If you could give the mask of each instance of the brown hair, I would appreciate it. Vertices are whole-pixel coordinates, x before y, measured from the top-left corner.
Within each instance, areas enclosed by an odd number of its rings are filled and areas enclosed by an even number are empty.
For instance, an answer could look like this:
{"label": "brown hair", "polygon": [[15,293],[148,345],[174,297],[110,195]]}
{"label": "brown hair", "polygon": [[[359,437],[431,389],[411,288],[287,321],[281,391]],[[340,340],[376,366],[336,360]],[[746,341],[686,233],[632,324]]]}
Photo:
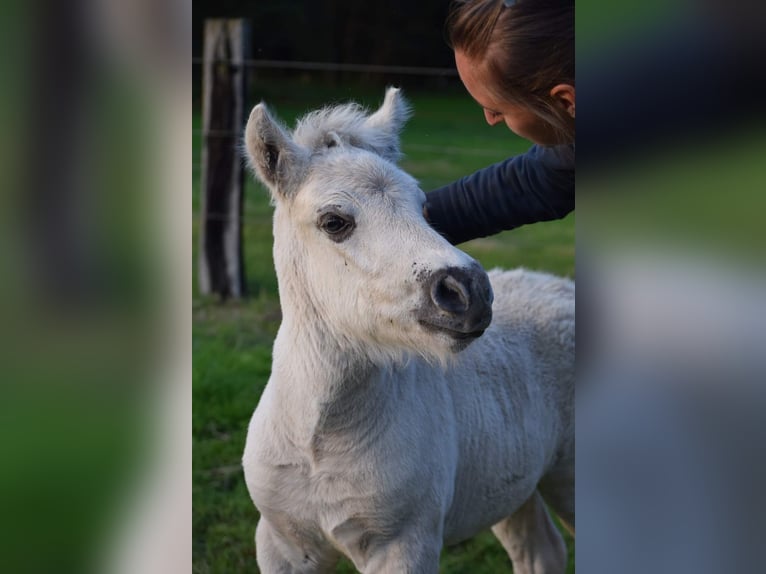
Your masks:
{"label": "brown hair", "polygon": [[559,83],[575,85],[574,42],[574,0],[517,0],[513,2],[506,0],[453,0],[446,24],[447,42],[453,50],[459,50],[469,57],[483,61],[493,81],[488,88],[499,98],[526,107],[551,126],[563,141],[574,141],[575,128],[573,119],[550,97],[550,90]]}

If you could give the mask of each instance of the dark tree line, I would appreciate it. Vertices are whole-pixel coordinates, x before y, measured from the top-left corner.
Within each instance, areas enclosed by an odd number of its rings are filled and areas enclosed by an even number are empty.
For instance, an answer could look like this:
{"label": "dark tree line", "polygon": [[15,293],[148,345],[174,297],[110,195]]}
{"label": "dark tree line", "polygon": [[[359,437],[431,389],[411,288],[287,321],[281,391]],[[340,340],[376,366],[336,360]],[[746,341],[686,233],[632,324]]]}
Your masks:
{"label": "dark tree line", "polygon": [[202,51],[202,32],[204,19],[212,17],[241,17],[251,19],[253,32],[253,59],[311,61],[360,64],[436,67],[453,67],[452,54],[444,41],[443,28],[448,6],[448,0],[394,0],[387,2],[369,2],[357,0],[326,0],[322,1],[294,0],[270,1],[264,0],[195,1],[193,19],[193,55],[199,57]]}

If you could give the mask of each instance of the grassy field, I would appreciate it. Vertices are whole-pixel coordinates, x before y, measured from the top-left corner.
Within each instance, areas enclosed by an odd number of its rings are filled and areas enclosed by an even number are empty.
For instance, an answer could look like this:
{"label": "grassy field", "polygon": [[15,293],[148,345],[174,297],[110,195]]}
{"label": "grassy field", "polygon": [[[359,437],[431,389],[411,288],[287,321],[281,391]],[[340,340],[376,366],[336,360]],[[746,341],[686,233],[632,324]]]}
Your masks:
{"label": "grassy field", "polygon": [[[244,483],[240,463],[248,421],[270,374],[271,345],[281,319],[271,252],[271,210],[265,190],[251,180],[247,184],[245,207],[244,252],[249,298],[243,302],[223,304],[200,295],[193,285],[193,572],[198,573],[225,573],[256,572],[253,537],[258,515],[251,502]],[[404,169],[418,179],[426,191],[528,148],[529,144],[502,127],[491,129],[484,123],[480,109],[462,92],[420,94],[404,90],[414,107],[414,116],[403,133]],[[462,245],[487,268],[524,266],[574,277],[574,214],[563,220],[535,225]],[[382,100],[383,91],[352,87],[335,91],[304,86],[277,84],[264,86],[255,99],[264,99],[289,126],[297,115],[330,102],[352,99],[373,108]],[[488,531],[473,539],[444,551],[440,571],[446,574],[493,574],[512,571],[507,555]],[[199,213],[199,174],[200,120],[197,114],[195,118],[193,211]],[[567,536],[570,553],[569,572],[573,572],[574,544]],[[355,572],[349,562],[342,560],[337,572]],[[195,216],[194,238],[195,252],[198,241],[198,220]]]}

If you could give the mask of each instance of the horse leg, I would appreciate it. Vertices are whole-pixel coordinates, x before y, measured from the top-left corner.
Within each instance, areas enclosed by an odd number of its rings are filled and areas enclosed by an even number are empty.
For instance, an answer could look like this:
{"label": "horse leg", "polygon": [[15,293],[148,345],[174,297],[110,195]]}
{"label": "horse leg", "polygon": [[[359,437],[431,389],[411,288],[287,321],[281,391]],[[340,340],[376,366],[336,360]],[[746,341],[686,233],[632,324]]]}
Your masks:
{"label": "horse leg", "polygon": [[315,548],[303,549],[292,544],[277,533],[262,516],[258,523],[255,537],[257,562],[260,570],[263,574],[320,574],[332,571],[339,558],[338,552]]}
{"label": "horse leg", "polygon": [[546,502],[558,517],[563,525],[573,537],[575,533],[575,518],[574,455],[560,462],[542,478],[538,485],[538,489]]}
{"label": "horse leg", "polygon": [[549,515],[540,495],[536,490],[531,497],[512,515],[493,526],[492,530],[507,552],[513,564],[514,574],[564,574],[567,563],[567,549],[562,537]]}
{"label": "horse leg", "polygon": [[439,570],[439,559],[443,541],[434,539],[430,540],[419,537],[413,537],[393,541],[371,553],[368,560],[359,570],[365,574],[399,574],[404,573],[437,574]]}
{"label": "horse leg", "polygon": [[430,528],[426,525],[412,525],[394,536],[381,534],[387,529],[378,526],[371,528],[359,519],[351,519],[333,529],[332,535],[338,545],[352,561],[358,570],[365,574],[399,574],[403,573],[438,574],[440,553],[442,546],[442,539],[439,529]]}

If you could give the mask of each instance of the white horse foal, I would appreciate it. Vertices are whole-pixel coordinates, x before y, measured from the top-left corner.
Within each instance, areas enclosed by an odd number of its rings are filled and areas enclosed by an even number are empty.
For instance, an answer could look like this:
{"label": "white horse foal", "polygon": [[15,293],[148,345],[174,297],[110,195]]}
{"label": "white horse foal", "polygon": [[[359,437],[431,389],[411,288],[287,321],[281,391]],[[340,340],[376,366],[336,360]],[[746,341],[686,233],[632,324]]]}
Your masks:
{"label": "white horse foal", "polygon": [[425,195],[414,180],[398,167],[399,133],[409,112],[397,89],[388,89],[382,108],[370,116],[354,104],[324,109],[302,119],[292,134],[279,125],[261,103],[253,109],[246,128],[246,148],[255,173],[270,188],[274,204],[274,254],[283,318],[274,347],[271,377],[250,423],[243,463],[248,489],[261,515],[256,534],[257,561],[264,574],[329,572],[343,553],[364,573],[437,573],[443,544],[463,540],[490,526],[509,554],[517,574],[562,573],[566,568],[567,550],[544,505],[543,497],[570,529],[574,529],[574,286],[571,281],[522,270],[486,273],[476,261],[446,241],[421,216]]}

